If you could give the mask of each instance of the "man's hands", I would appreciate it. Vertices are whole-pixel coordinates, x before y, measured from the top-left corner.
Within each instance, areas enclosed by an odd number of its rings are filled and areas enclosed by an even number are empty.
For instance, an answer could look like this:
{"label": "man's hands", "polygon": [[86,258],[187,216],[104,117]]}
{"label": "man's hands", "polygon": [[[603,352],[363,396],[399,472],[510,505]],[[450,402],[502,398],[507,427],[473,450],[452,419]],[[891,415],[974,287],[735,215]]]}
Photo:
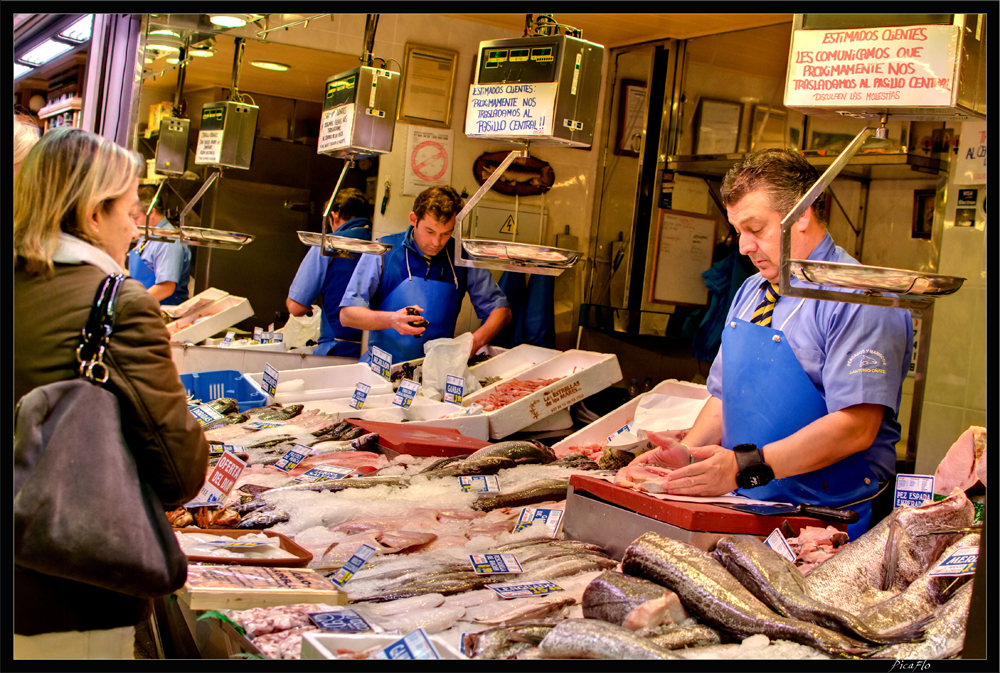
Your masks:
{"label": "man's hands", "polygon": [[405,307],[394,312],[387,312],[389,327],[396,330],[400,335],[410,335],[419,336],[426,330],[426,326],[415,327],[409,323],[413,322],[417,322],[422,319],[417,316],[425,310],[417,306]]}
{"label": "man's hands", "polygon": [[726,494],[737,488],[736,477],[738,470],[734,452],[717,445],[696,447],[692,446],[687,449],[695,462],[685,467],[677,467],[677,454],[685,449],[680,443],[668,438],[667,445],[641,454],[630,464],[644,464],[665,468],[675,468],[666,478],[667,492],[674,495],[697,496],[714,496]]}

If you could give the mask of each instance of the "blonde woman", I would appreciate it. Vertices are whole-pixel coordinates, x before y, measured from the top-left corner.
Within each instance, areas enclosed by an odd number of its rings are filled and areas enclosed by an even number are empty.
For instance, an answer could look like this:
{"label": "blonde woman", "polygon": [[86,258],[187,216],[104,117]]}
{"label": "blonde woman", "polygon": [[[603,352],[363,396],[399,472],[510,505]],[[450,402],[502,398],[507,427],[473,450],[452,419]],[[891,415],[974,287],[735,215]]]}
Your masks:
{"label": "blonde woman", "polygon": [[25,157],[34,145],[39,140],[39,129],[27,116],[14,114],[14,174],[16,175]]}
{"label": "blonde woman", "polygon": [[[61,127],[45,134],[26,156],[14,183],[15,280],[15,400],[39,386],[78,377],[75,350],[99,285],[110,274],[122,273],[125,256],[137,230],[129,214],[138,204],[137,181],[143,165],[138,155],[84,130]],[[196,496],[206,475],[208,447],[199,425],[187,410],[185,393],[174,364],[156,300],[138,282],[126,278],[118,296],[114,327],[104,361],[111,375],[104,385],[117,396],[123,436],[135,459],[139,478],[154,490],[166,508],[174,508]],[[14,658],[132,658],[135,627],[148,614],[149,602],[123,594],[15,566]],[[115,511],[92,512],[114,527]]]}

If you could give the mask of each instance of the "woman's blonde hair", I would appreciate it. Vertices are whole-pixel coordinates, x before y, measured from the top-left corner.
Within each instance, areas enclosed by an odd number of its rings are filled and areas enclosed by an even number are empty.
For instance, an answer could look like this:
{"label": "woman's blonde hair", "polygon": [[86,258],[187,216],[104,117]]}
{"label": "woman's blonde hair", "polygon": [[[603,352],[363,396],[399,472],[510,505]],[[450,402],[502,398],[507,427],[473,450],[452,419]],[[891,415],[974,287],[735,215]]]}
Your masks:
{"label": "woman's blonde hair", "polygon": [[30,118],[24,115],[14,114],[14,163],[17,164],[23,161],[25,157],[30,150],[39,139],[38,126],[32,122]]}
{"label": "woman's blonde hair", "polygon": [[87,224],[88,218],[100,208],[109,210],[114,200],[124,195],[141,172],[144,163],[139,155],[93,133],[72,127],[64,127],[48,131],[28,153],[15,179],[14,190],[14,221],[15,265],[21,264],[29,275],[51,274],[54,269],[52,259],[61,231],[101,247]]}

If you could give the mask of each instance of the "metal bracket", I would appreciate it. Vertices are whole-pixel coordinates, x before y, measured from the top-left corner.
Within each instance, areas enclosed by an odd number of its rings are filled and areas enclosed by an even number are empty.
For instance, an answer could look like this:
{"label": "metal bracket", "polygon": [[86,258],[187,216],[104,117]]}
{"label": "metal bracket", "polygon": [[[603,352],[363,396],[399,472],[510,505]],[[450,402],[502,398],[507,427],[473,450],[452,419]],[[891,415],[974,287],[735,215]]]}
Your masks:
{"label": "metal bracket", "polygon": [[[332,194],[323,211],[321,235],[322,241],[320,248],[320,252],[322,256],[332,257],[343,256],[339,255],[335,252],[327,250],[327,220],[333,203],[345,176],[349,169],[355,167],[353,156],[346,159],[341,173]],[[331,236],[334,233],[330,232]]]}

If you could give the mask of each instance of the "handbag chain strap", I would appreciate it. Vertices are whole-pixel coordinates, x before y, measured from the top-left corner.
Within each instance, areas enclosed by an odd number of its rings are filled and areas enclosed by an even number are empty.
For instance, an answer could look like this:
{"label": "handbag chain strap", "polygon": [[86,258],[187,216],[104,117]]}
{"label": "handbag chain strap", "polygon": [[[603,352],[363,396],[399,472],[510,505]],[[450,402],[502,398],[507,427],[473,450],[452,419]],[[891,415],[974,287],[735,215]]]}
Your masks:
{"label": "handbag chain strap", "polygon": [[108,345],[115,318],[114,313],[119,289],[125,278],[124,274],[113,274],[104,279],[98,290],[87,322],[81,333],[81,340],[76,352],[80,376],[94,383],[104,384],[107,380],[109,373],[107,366],[103,362],[103,356]]}

